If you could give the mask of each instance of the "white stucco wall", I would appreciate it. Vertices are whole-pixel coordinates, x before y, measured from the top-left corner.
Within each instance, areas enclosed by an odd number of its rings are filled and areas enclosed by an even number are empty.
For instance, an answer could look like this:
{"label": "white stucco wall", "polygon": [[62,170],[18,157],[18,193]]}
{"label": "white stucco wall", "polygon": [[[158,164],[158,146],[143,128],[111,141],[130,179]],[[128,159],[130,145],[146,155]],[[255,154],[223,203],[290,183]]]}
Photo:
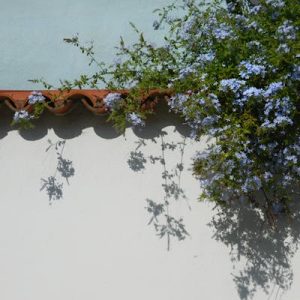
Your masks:
{"label": "white stucco wall", "polygon": [[[190,236],[180,242],[172,238],[170,251],[166,251],[167,241],[156,236],[154,227],[146,225],[151,217],[146,210],[146,197],[158,202],[163,201],[164,193],[162,187],[162,167],[159,163],[154,165],[150,164],[149,155],[160,156],[160,129],[168,133],[164,138],[166,142],[182,142],[185,130],[163,112],[142,132],[135,133],[129,128],[124,136],[118,136],[98,117],[94,117],[79,106],[74,112],[62,118],[46,115],[38,123],[36,129],[20,134],[16,131],[6,131],[2,123],[8,121],[8,110],[2,110],[0,150],[1,182],[0,221],[0,299],[9,300],[60,299],[64,300],[89,299],[156,299],[160,300],[205,299],[248,299],[239,296],[234,277],[246,291],[253,284],[263,282],[264,276],[271,280],[271,285],[265,289],[271,294],[267,295],[258,288],[253,299],[277,299],[297,300],[299,296],[300,262],[299,252],[293,257],[288,252],[293,243],[286,243],[286,249],[278,249],[279,256],[270,245],[271,240],[260,236],[260,225],[252,214],[237,224],[230,217],[226,222],[217,216],[211,204],[198,202],[199,185],[190,172],[192,154],[202,146],[187,139],[183,161],[184,169],[181,179],[187,200],[170,200],[170,213],[176,217],[182,217]],[[49,139],[54,143],[60,140],[66,140],[63,157],[71,161],[75,171],[68,184],[56,169],[58,160],[54,148],[47,150]],[[63,197],[50,205],[46,190],[40,191],[42,180],[54,175],[63,185]],[[147,145],[140,148],[147,160],[145,168],[135,173],[127,163],[131,151],[135,151],[140,137]],[[167,168],[170,172],[180,158],[179,149],[165,152]],[[274,284],[279,277],[272,270],[279,266],[285,273],[279,276],[284,284],[291,285],[285,293]],[[253,275],[244,281],[240,271]],[[253,270],[245,265],[247,260],[255,266]],[[291,259],[290,265],[284,268],[285,259]],[[229,248],[240,245],[231,254]],[[225,239],[218,242],[214,234]],[[210,228],[213,215],[216,223]],[[288,277],[294,271],[293,281]],[[243,247],[250,252],[246,256]]]}
{"label": "white stucco wall", "polygon": [[[191,141],[185,128],[179,125],[178,121],[163,108],[142,133],[128,128],[125,136],[120,136],[101,118],[94,116],[80,106],[66,117],[56,117],[46,113],[37,123],[35,129],[19,133],[8,126],[13,114],[5,107],[0,107],[0,179],[1,185],[0,218],[0,300],[80,300],[84,299],[181,300],[227,300],[250,299],[249,292],[254,285],[258,287],[251,297],[256,300],[275,299],[298,300],[300,296],[300,253],[292,248],[295,244],[283,229],[286,221],[282,221],[277,234],[266,234],[265,227],[260,224],[256,215],[250,212],[241,212],[237,222],[234,214],[224,218],[216,212],[212,204],[198,202],[199,186],[191,171],[191,158],[195,151],[205,146],[205,142],[197,143]],[[150,30],[154,17],[149,13],[154,9],[168,2],[161,0],[150,1],[134,0],[41,1],[0,0],[0,89],[38,88],[25,80],[43,76],[53,83],[59,78],[74,78],[80,73],[93,71],[86,66],[87,60],[71,47],[62,43],[62,39],[78,32],[86,40],[94,39],[96,47],[107,62],[112,60],[112,50],[120,35],[131,41],[134,37],[127,24],[131,20],[141,27],[156,43],[160,38]],[[149,156],[161,156],[161,135],[164,130],[168,134],[163,137],[166,142],[186,142],[183,159],[184,169],[181,176],[181,186],[188,199],[170,200],[170,214],[176,217],[182,217],[189,235],[183,242],[171,238],[170,251],[167,251],[167,241],[156,236],[153,226],[148,224],[150,216],[145,208],[147,197],[159,203],[164,197],[161,163],[151,164]],[[54,147],[45,152],[50,142],[66,141],[62,157],[71,161],[75,171],[68,184],[57,169],[58,158]],[[43,180],[53,175],[63,186],[61,199],[50,202],[46,190],[41,190]],[[131,151],[142,151],[147,162],[141,171],[133,171],[128,164]],[[175,151],[165,150],[166,167],[170,172],[181,158],[178,143]],[[292,227],[295,239],[299,240],[300,227],[297,221]],[[137,143],[141,138],[146,144],[137,150]],[[261,284],[268,294],[262,292]]]}

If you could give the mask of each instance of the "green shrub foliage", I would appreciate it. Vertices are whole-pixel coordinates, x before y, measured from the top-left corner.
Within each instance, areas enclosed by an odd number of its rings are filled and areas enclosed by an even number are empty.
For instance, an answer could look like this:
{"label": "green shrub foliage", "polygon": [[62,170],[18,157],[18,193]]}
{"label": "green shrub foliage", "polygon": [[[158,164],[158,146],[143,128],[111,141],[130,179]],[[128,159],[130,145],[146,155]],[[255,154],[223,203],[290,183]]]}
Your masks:
{"label": "green shrub foliage", "polygon": [[132,24],[139,37],[136,43],[129,46],[121,39],[117,55],[118,59],[110,66],[97,62],[91,47],[81,46],[77,36],[65,41],[77,46],[99,67],[99,71],[91,76],[82,75],[80,79],[73,82],[63,81],[61,89],[80,88],[86,86],[95,87],[104,82],[108,88],[113,90],[129,88],[131,93],[125,98],[115,93],[109,94],[104,100],[110,111],[110,118],[120,130],[124,130],[127,121],[136,126],[143,125],[148,112],[141,109],[140,102],[141,95],[151,89],[169,90],[172,94],[169,100],[170,109],[182,116],[184,122],[191,127],[191,137],[197,140],[204,135],[212,138],[212,142],[207,149],[196,154],[194,158],[194,173],[199,179],[203,188],[201,199],[208,199],[226,206],[238,201],[252,206],[274,216],[289,211],[289,202],[294,195],[299,184],[300,172],[300,121],[299,114],[300,46],[299,42],[300,12],[300,0],[263,0],[241,1],[201,1],[185,0],[179,4],[173,4],[156,11],[158,18],[153,24],[154,30],[163,29],[166,33],[163,46],[156,46],[145,40],[143,34]]}

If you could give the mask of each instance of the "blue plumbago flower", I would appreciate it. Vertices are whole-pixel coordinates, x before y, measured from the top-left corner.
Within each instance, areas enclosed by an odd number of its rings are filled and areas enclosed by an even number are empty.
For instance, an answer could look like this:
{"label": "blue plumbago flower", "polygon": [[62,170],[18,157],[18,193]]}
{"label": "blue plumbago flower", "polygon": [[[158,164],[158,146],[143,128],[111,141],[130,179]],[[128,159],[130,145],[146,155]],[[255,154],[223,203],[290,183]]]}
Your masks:
{"label": "blue plumbago flower", "polygon": [[291,184],[294,180],[290,175],[285,175],[282,180],[282,184],[285,186],[287,186]]}
{"label": "blue plumbago flower", "polygon": [[200,77],[198,78],[202,81],[204,81],[207,77],[208,74],[206,73],[202,73]]}
{"label": "blue plumbago flower", "polygon": [[292,25],[291,21],[287,20],[285,21],[284,21],[283,25],[279,26],[277,30],[278,36],[279,34],[279,39],[283,40],[285,39],[289,39],[294,40],[296,37],[296,28]]}
{"label": "blue plumbago flower", "polygon": [[289,162],[293,162],[291,163],[297,164],[298,160],[297,156],[295,155],[288,155],[284,158]]}
{"label": "blue plumbago flower", "polygon": [[236,163],[231,159],[227,159],[225,162],[226,174],[231,174],[233,169],[236,167]]}
{"label": "blue plumbago flower", "polygon": [[205,99],[201,97],[202,98],[199,98],[197,102],[201,105],[205,105],[206,103]]}
{"label": "blue plumbago flower", "polygon": [[300,163],[300,146],[296,144],[284,148],[284,150],[279,153],[279,157],[277,160],[277,165],[278,163],[281,165],[285,167],[292,167],[292,171],[296,174],[298,174]]}
{"label": "blue plumbago flower", "polygon": [[220,111],[221,105],[217,96],[218,95],[216,95],[212,93],[211,92],[208,96],[215,109],[218,111]]}
{"label": "blue plumbago flower", "polygon": [[[244,96],[240,97],[240,96],[236,98],[233,101],[234,105],[239,106],[237,107],[243,108],[247,102],[250,97],[251,96]],[[236,111],[236,108],[233,108],[233,111]]]}
{"label": "blue plumbago flower", "polygon": [[197,59],[197,62],[203,65],[204,64],[208,62],[209,62],[213,61],[215,57],[215,53],[212,51],[208,51],[210,52],[200,54]]}
{"label": "blue plumbago flower", "polygon": [[37,103],[41,103],[44,102],[45,98],[42,94],[41,92],[37,91],[33,91],[28,97],[28,103],[32,105]]}
{"label": "blue plumbago flower", "polygon": [[243,25],[249,21],[249,19],[243,15],[239,14],[234,14],[234,18],[236,21],[240,26]]}
{"label": "blue plumbago flower", "polygon": [[247,89],[243,91],[243,95],[245,98],[254,97],[258,97],[262,95],[264,91],[262,90],[264,89],[259,89],[255,87],[251,87],[247,88]]}
{"label": "blue plumbago flower", "polygon": [[280,15],[281,14],[277,11],[276,11],[271,14],[271,18],[273,21],[277,19]]}
{"label": "blue plumbago flower", "polygon": [[121,100],[122,99],[121,94],[117,93],[109,93],[103,100],[105,105],[110,109],[112,109],[117,108],[117,107]]}
{"label": "blue plumbago flower", "polygon": [[270,151],[273,151],[278,145],[278,144],[275,140],[275,142],[268,143],[267,146]]}
{"label": "blue plumbago flower", "polygon": [[179,33],[179,35],[181,39],[186,41],[190,39],[190,33],[183,31]]}
{"label": "blue plumbago flower", "polygon": [[242,96],[239,95],[236,99],[233,100],[234,104],[239,105],[237,106],[243,107],[248,100],[252,97],[258,97],[262,96],[264,91],[263,89],[259,89],[255,87],[252,86],[247,88],[242,92]]}
{"label": "blue plumbago flower", "polygon": [[31,119],[31,115],[26,111],[25,110],[21,110],[16,112],[15,113],[13,118],[15,122],[20,122],[22,120],[27,120]]}
{"label": "blue plumbago flower", "polygon": [[201,127],[202,123],[203,116],[198,112],[196,112],[195,116],[192,118],[187,115],[187,112],[185,108],[183,110],[182,108],[182,113],[185,114],[185,118],[186,124],[190,127],[191,131],[190,136],[192,138],[196,138],[198,132]]}
{"label": "blue plumbago flower", "polygon": [[252,14],[256,15],[257,14],[259,13],[262,7],[260,6],[262,5],[256,5],[254,6],[249,9],[249,13]]}
{"label": "blue plumbago flower", "polygon": [[200,162],[200,160],[204,161],[208,159],[210,157],[211,153],[211,152],[207,150],[202,150],[204,151],[197,151],[194,156],[193,159],[195,160],[199,160]]}
{"label": "blue plumbago flower", "polygon": [[272,100],[268,101],[267,101],[264,108],[264,114],[265,116],[269,116],[270,112],[274,109],[274,101]]}
{"label": "blue plumbago flower", "polygon": [[275,8],[281,8],[285,6],[285,2],[282,0],[266,0],[266,3],[274,7]]}
{"label": "blue plumbago flower", "polygon": [[171,109],[181,111],[183,110],[183,105],[189,98],[189,96],[185,94],[177,94],[174,96],[170,97],[170,101],[168,103]]}
{"label": "blue plumbago flower", "polygon": [[252,64],[251,62],[247,61],[242,61],[240,64],[241,71],[239,73],[240,77],[244,79],[249,79],[251,76],[256,75],[256,76],[259,75],[263,77],[265,76],[266,70],[265,66],[257,64]]}
{"label": "blue plumbago flower", "polygon": [[[267,117],[261,126],[267,128],[274,128],[278,126],[290,124],[290,125],[294,124],[290,117],[291,111],[295,109],[289,97],[284,97],[280,99],[273,99],[269,101],[266,102],[264,109],[264,115]],[[274,118],[272,122],[270,120],[270,115],[271,111],[274,111]]]}
{"label": "blue plumbago flower", "polygon": [[248,158],[246,153],[244,152],[238,152],[236,153],[235,154],[235,155],[241,165],[247,165],[251,163],[252,161],[252,160]]}
{"label": "blue plumbago flower", "polygon": [[214,124],[218,119],[218,117],[216,116],[209,116],[205,117],[202,121],[201,125],[204,126],[210,126]]}
{"label": "blue plumbago flower", "polygon": [[289,117],[278,114],[277,115],[273,121],[273,122],[267,119],[261,126],[261,127],[268,128],[274,128],[278,125],[293,124],[293,122]]}
{"label": "blue plumbago flower", "polygon": [[218,28],[214,29],[213,34],[215,37],[215,38],[223,40],[229,37],[233,38],[234,36],[233,29],[232,31],[231,27],[224,23],[221,23]]}
{"label": "blue plumbago flower", "polygon": [[201,24],[201,28],[199,28],[198,34],[201,34],[198,36],[204,35],[209,36],[207,35],[211,35],[212,31],[219,23],[215,15],[215,14],[212,13],[209,17],[209,18],[204,21],[206,22]]}
{"label": "blue plumbago flower", "polygon": [[284,53],[289,53],[290,51],[290,49],[288,45],[284,43],[285,44],[280,44],[278,48],[277,47],[277,52]]}
{"label": "blue plumbago flower", "polygon": [[294,107],[291,101],[290,97],[287,96],[280,99],[277,99],[276,104],[276,109],[280,110],[281,112],[285,114],[289,114],[294,108]]}
{"label": "blue plumbago flower", "polygon": [[299,155],[300,157],[300,136],[298,139],[298,143],[294,144],[292,147],[293,150],[296,151],[297,155]]}
{"label": "blue plumbago flower", "polygon": [[[285,116],[279,113],[276,113],[276,116],[274,120],[273,120],[274,128],[277,125],[288,124],[292,125],[293,123],[293,121],[287,116]],[[272,127],[273,127],[273,126],[269,126]]]}
{"label": "blue plumbago flower", "polygon": [[182,79],[183,79],[190,75],[196,71],[194,67],[192,66],[188,66],[183,68],[179,71],[179,77],[177,78]]}
{"label": "blue plumbago flower", "polygon": [[260,48],[261,47],[261,43],[257,41],[251,41],[247,43],[247,46],[250,48]]}
{"label": "blue plumbago flower", "polygon": [[183,23],[179,33],[179,36],[184,40],[188,40],[190,38],[190,34],[193,27],[195,23],[196,19],[194,16]]}
{"label": "blue plumbago flower", "polygon": [[264,94],[263,92],[264,97],[268,97],[275,94],[284,87],[284,84],[281,82],[273,82],[275,83],[271,83],[268,87],[264,92]]}
{"label": "blue plumbago flower", "polygon": [[230,13],[233,13],[235,11],[237,4],[236,2],[227,2],[227,8]]}
{"label": "blue plumbago flower", "polygon": [[245,27],[248,29],[254,29],[258,31],[259,33],[263,32],[262,28],[260,28],[256,21],[252,21],[252,22],[246,25]]}
{"label": "blue plumbago flower", "polygon": [[220,81],[220,83],[219,90],[224,91],[232,90],[235,94],[236,93],[240,90],[242,86],[244,86],[246,82],[243,80],[241,80],[234,78],[230,79],[224,79]]}
{"label": "blue plumbago flower", "polygon": [[300,80],[300,65],[295,65],[293,69],[293,71],[291,75],[291,78],[295,80]]}
{"label": "blue plumbago flower", "polygon": [[263,174],[264,179],[267,181],[269,181],[273,176],[273,174],[271,172],[267,171]]}
{"label": "blue plumbago flower", "polygon": [[259,146],[259,150],[260,149],[264,151],[267,149],[267,146],[263,144],[260,144]]}
{"label": "blue plumbago flower", "polygon": [[129,113],[127,116],[127,120],[134,126],[145,126],[145,122],[141,119],[139,115],[133,112],[134,113]]}
{"label": "blue plumbago flower", "polygon": [[245,192],[249,192],[253,191],[258,190],[261,188],[262,184],[260,178],[258,176],[255,176],[251,177],[247,177],[242,187],[242,191]]}

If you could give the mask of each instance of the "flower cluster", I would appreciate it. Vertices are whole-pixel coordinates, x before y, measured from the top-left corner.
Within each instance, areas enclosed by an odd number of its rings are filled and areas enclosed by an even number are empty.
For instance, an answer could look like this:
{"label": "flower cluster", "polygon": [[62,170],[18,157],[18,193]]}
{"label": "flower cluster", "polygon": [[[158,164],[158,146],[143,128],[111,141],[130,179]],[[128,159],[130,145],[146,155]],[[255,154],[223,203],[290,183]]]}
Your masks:
{"label": "flower cluster", "polygon": [[121,94],[117,93],[109,93],[103,100],[107,108],[112,109],[117,108],[121,100],[122,99]]}
{"label": "flower cluster", "polygon": [[28,112],[24,110],[19,110],[21,111],[16,111],[13,118],[14,122],[18,123],[19,122],[26,120],[30,120],[32,117]]}
{"label": "flower cluster", "polygon": [[30,114],[27,110],[23,109],[15,112],[12,123],[12,125],[18,125],[19,129],[24,128],[22,129],[30,128],[34,127],[31,121],[41,115],[44,109],[44,103],[46,98],[43,96],[42,92],[36,91],[32,91],[30,95],[28,97],[28,104],[32,106],[31,107]]}
{"label": "flower cluster", "polygon": [[249,79],[251,76],[255,76],[259,75],[262,77],[264,77],[266,72],[266,70],[265,66],[257,64],[254,64],[248,61],[243,61],[240,63],[240,67],[241,71],[239,73],[240,77],[244,79]]}
{"label": "flower cluster", "polygon": [[143,126],[141,127],[145,126],[145,122],[142,120],[140,116],[133,112],[134,113],[129,113],[127,116],[127,120],[134,126]]}
{"label": "flower cluster", "polygon": [[279,39],[284,40],[294,40],[296,37],[296,29],[289,20],[285,20],[282,25],[278,27],[277,31],[279,38]]}
{"label": "flower cluster", "polygon": [[36,104],[37,103],[41,103],[45,101],[45,97],[43,96],[41,92],[37,91],[33,91],[29,96],[28,99],[28,103],[32,105]]}
{"label": "flower cluster", "polygon": [[241,87],[245,85],[247,83],[243,80],[241,80],[234,78],[230,78],[232,79],[222,79],[220,82],[220,90],[222,91],[226,91],[230,90],[235,93],[239,91],[241,88]]}
{"label": "flower cluster", "polygon": [[232,29],[227,24],[223,23],[222,23],[215,29],[214,30],[213,34],[215,38],[221,40],[225,39],[229,37],[233,37],[234,35]]}

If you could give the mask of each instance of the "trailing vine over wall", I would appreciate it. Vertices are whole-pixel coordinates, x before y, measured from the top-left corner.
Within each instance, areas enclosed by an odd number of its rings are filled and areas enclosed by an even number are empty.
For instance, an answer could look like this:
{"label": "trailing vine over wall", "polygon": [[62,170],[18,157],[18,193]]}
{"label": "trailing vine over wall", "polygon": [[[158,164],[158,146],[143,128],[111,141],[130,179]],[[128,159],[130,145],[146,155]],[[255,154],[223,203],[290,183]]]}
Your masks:
{"label": "trailing vine over wall", "polygon": [[[124,130],[128,122],[135,126],[144,126],[148,112],[152,112],[151,106],[143,108],[140,104],[144,94],[152,90],[168,91],[170,109],[182,116],[184,122],[190,126],[193,138],[197,140],[204,135],[212,136],[214,142],[204,151],[197,153],[194,159],[194,172],[201,182],[203,189],[200,199],[207,199],[226,206],[239,202],[263,213],[272,225],[281,213],[292,213],[290,203],[298,191],[300,175],[300,122],[299,113],[300,45],[299,41],[300,13],[300,4],[298,0],[267,0],[245,1],[206,1],[184,0],[180,4],[175,3],[157,10],[158,19],[153,24],[154,30],[164,29],[167,33],[162,46],[156,46],[145,40],[143,34],[131,23],[138,36],[137,43],[128,46],[121,38],[115,63],[108,65],[98,61],[91,45],[82,45],[77,35],[64,41],[77,47],[90,58],[90,63],[98,65],[98,71],[91,76],[83,75],[73,81],[62,81],[60,91],[66,91],[76,88],[97,88],[100,83],[104,83],[111,92],[102,99],[109,114],[108,119],[114,123],[118,130]],[[15,122],[30,118],[25,112],[19,112],[15,118]],[[53,87],[43,80],[33,80],[44,84],[47,89]],[[125,96],[116,90],[129,89]],[[31,96],[37,98],[41,101],[40,94]]]}

